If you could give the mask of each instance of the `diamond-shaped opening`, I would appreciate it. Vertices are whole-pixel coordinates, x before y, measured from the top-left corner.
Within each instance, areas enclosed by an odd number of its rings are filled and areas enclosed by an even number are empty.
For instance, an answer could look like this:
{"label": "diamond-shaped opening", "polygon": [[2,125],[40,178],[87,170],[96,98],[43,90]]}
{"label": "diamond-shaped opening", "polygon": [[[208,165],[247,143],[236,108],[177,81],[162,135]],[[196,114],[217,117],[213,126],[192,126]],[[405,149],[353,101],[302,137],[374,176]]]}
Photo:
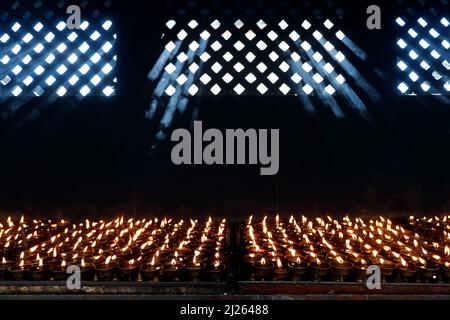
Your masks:
{"label": "diamond-shaped opening", "polygon": [[245,78],[247,82],[252,83],[256,81],[256,78],[254,74],[253,73],[249,73]]}
{"label": "diamond-shaped opening", "polygon": [[267,35],[268,36],[270,40],[274,41],[278,36],[272,29]]}
{"label": "diamond-shaped opening", "polygon": [[193,73],[195,73],[199,68],[199,67],[195,62],[193,63],[189,66],[189,70]]}
{"label": "diamond-shaped opening", "polygon": [[280,87],[279,90],[285,95],[287,95],[291,89],[290,88],[289,86],[283,83]]}
{"label": "diamond-shaped opening", "polygon": [[187,79],[186,75],[182,74],[176,79],[178,80],[176,80],[178,84],[182,86],[188,79]]}
{"label": "diamond-shaped opening", "polygon": [[226,73],[222,78],[225,83],[230,83],[233,79],[233,77],[228,73]]}
{"label": "diamond-shaped opening", "polygon": [[193,86],[192,84],[188,90],[189,94],[191,94],[193,97],[199,90],[199,89],[194,83]]}
{"label": "diamond-shaped opening", "polygon": [[295,30],[293,31],[289,34],[289,36],[294,42],[298,40],[300,37],[300,36]]}
{"label": "diamond-shaped opening", "polygon": [[249,52],[246,56],[247,61],[252,62],[253,62],[256,57],[252,52]]}
{"label": "diamond-shaped opening", "polygon": [[276,61],[279,57],[279,55],[273,51],[269,54],[269,58],[273,61]]}
{"label": "diamond-shaped opening", "polygon": [[334,67],[329,63],[326,63],[323,68],[324,68],[324,70],[328,73],[330,73],[334,71]]}
{"label": "diamond-shaped opening", "polygon": [[309,72],[313,69],[311,65],[307,62],[305,62],[302,66],[303,70],[306,70],[304,71]]}
{"label": "diamond-shaped opening", "polygon": [[262,73],[264,73],[267,69],[267,67],[264,63],[260,62],[257,66],[257,69]]}
{"label": "diamond-shaped opening", "polygon": [[176,25],[176,21],[174,20],[169,20],[166,24],[167,28],[171,29]]}
{"label": "diamond-shaped opening", "polygon": [[319,52],[315,52],[317,53],[314,53],[313,58],[315,60],[318,62],[320,62],[323,58],[323,57]]}
{"label": "diamond-shaped opening", "polygon": [[204,30],[200,35],[200,37],[204,40],[205,40],[209,39],[211,35],[208,31]]}
{"label": "diamond-shaped opening", "polygon": [[245,35],[248,40],[252,41],[256,36],[256,35],[252,30],[248,30],[250,31],[247,31]]}
{"label": "diamond-shaped opening", "polygon": [[200,59],[204,62],[208,61],[211,57],[207,52],[205,52],[200,55]]}
{"label": "diamond-shaped opening", "polygon": [[285,30],[288,26],[287,22],[284,20],[283,20],[279,23],[279,27],[283,30]]}
{"label": "diamond-shaped opening", "polygon": [[211,46],[211,48],[215,51],[217,51],[221,49],[222,48],[222,44],[218,41],[215,41]]}
{"label": "diamond-shaped opening", "polygon": [[241,95],[245,90],[245,89],[241,84],[237,84],[233,89],[238,95]]}
{"label": "diamond-shaped opening", "polygon": [[325,86],[325,90],[328,94],[333,95],[336,91],[333,86],[329,85],[326,87]]}
{"label": "diamond-shaped opening", "polygon": [[183,52],[181,53],[177,56],[177,60],[181,62],[181,63],[185,62],[188,58],[188,56]]}
{"label": "diamond-shaped opening", "polygon": [[302,80],[302,78],[299,74],[295,73],[291,76],[292,81],[297,84],[301,82],[300,81]]}
{"label": "diamond-shaped opening", "polygon": [[284,41],[282,41],[279,45],[279,47],[281,50],[285,52],[286,51],[289,49],[289,45]]}
{"label": "diamond-shaped opening", "polygon": [[313,92],[313,88],[308,84],[306,84],[302,89],[305,93],[309,95],[310,94]]}
{"label": "diamond-shaped opening", "polygon": [[234,24],[236,28],[241,29],[244,25],[244,23],[239,19],[237,20],[236,20]]}
{"label": "diamond-shaped opening", "polygon": [[220,65],[217,61],[216,63],[214,63],[211,67],[212,70],[216,73],[220,72],[220,71],[222,68],[221,63]]}
{"label": "diamond-shaped opening", "polygon": [[217,19],[215,20],[211,23],[211,27],[214,29],[218,29],[220,26],[221,24]]}
{"label": "diamond-shaped opening", "polygon": [[311,23],[307,20],[304,20],[301,26],[306,30],[307,30],[311,27]]}
{"label": "diamond-shaped opening", "polygon": [[257,89],[261,94],[265,94],[268,90],[268,88],[262,83],[258,85]]}
{"label": "diamond-shaped opening", "polygon": [[324,78],[319,74],[317,73],[315,74],[314,74],[313,78],[316,83],[321,84],[319,83],[323,82]]}
{"label": "diamond-shaped opening", "polygon": [[245,49],[245,45],[240,41],[237,41],[234,45],[234,47],[237,49],[235,50],[241,51],[244,47]]}
{"label": "diamond-shaped opening", "polygon": [[228,30],[227,30],[223,32],[222,36],[225,40],[229,40],[227,39],[231,38],[232,35],[230,31]]}
{"label": "diamond-shaped opening", "polygon": [[265,50],[267,48],[267,44],[263,41],[261,40],[257,43],[257,47],[261,50]]}
{"label": "diamond-shaped opening", "polygon": [[279,67],[283,72],[287,72],[289,69],[290,68],[288,64],[284,61],[279,65]]}
{"label": "diamond-shaped opening", "polygon": [[292,60],[295,62],[299,61],[301,58],[299,54],[295,52],[294,51],[291,55]]}
{"label": "diamond-shaped opening", "polygon": [[306,41],[303,41],[301,45],[302,48],[306,51],[310,50],[311,49],[311,45]]}
{"label": "diamond-shaped opening", "polygon": [[222,88],[218,85],[216,84],[212,87],[210,88],[212,89],[210,89],[212,93],[216,95],[220,93],[221,89]]}
{"label": "diamond-shaped opening", "polygon": [[171,74],[176,70],[176,66],[174,64],[170,63],[166,66],[165,71],[170,74]]}
{"label": "diamond-shaped opening", "polygon": [[239,73],[240,72],[244,69],[244,66],[239,62],[237,63],[233,66],[235,70]]}
{"label": "diamond-shaped opening", "polygon": [[195,51],[199,48],[199,45],[197,41],[192,41],[189,46],[190,50]]}
{"label": "diamond-shaped opening", "polygon": [[188,24],[188,25],[191,29],[195,29],[198,25],[198,22],[195,20],[191,20]]}
{"label": "diamond-shaped opening", "polygon": [[327,29],[331,29],[334,25],[328,18],[324,23],[324,25]]}
{"label": "diamond-shaped opening", "polygon": [[266,22],[264,20],[260,19],[257,23],[258,28],[262,30],[263,29],[267,26]]}
{"label": "diamond-shaped opening", "polygon": [[200,81],[205,85],[209,83],[211,81],[211,77],[207,74],[206,73],[204,74],[200,77]]}
{"label": "diamond-shaped opening", "polygon": [[274,83],[278,81],[279,77],[274,73],[273,72],[271,73],[267,76],[267,78],[270,82],[274,84]]}
{"label": "diamond-shaped opening", "polygon": [[223,56],[224,60],[226,60],[228,62],[232,60],[233,59],[233,55],[229,52],[226,52]]}
{"label": "diamond-shaped opening", "polygon": [[177,35],[178,39],[180,40],[184,40],[187,36],[188,35],[186,31],[183,28]]}

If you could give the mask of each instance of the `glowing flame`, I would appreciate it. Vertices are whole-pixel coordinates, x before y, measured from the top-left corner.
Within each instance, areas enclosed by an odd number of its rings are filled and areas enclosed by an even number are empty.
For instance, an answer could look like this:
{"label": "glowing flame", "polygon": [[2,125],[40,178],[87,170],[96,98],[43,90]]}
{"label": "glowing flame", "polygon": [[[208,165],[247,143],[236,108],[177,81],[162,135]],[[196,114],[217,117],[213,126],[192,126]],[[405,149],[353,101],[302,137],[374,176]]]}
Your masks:
{"label": "glowing flame", "polygon": [[106,258],[105,265],[109,265],[110,262],[112,258],[113,257],[109,256]]}
{"label": "glowing flame", "polygon": [[400,260],[403,267],[407,267],[408,266],[407,262],[402,258],[404,257],[400,257]]}
{"label": "glowing flame", "polygon": [[296,262],[297,264],[301,264],[301,260],[300,257],[297,257]]}
{"label": "glowing flame", "polygon": [[284,268],[283,267],[283,265],[280,259],[278,257],[277,259],[277,267],[280,269]]}
{"label": "glowing flame", "polygon": [[176,265],[176,260],[174,259],[171,260],[171,265],[174,266]]}
{"label": "glowing flame", "polygon": [[343,264],[344,262],[343,258],[341,256],[337,256],[339,257],[336,257],[336,260],[339,264]]}
{"label": "glowing flame", "polygon": [[266,265],[266,261],[265,258],[262,258],[260,262],[261,265],[264,266]]}
{"label": "glowing flame", "polygon": [[61,264],[61,267],[64,268],[66,267],[66,262],[64,259]]}
{"label": "glowing flame", "polygon": [[447,244],[444,249],[444,252],[446,256],[449,256],[450,254],[450,248]]}

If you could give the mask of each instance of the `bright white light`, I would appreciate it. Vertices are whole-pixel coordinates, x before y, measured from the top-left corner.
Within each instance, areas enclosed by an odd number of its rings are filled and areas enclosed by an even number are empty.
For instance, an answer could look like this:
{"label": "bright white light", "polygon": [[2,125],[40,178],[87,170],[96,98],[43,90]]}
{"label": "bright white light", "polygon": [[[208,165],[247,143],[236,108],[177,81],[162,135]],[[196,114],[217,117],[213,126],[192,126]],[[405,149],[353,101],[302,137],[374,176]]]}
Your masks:
{"label": "bright white light", "polygon": [[195,20],[191,20],[188,24],[188,25],[191,29],[195,29],[198,25],[198,22]]}
{"label": "bright white light", "polygon": [[87,21],[83,21],[80,26],[80,28],[84,31],[89,27],[89,23]]}
{"label": "bright white light", "polygon": [[320,62],[323,58],[323,57],[319,52],[315,52],[313,56],[313,59],[317,61],[318,62]]}
{"label": "bright white light", "polygon": [[279,44],[279,48],[284,52],[288,50],[289,49],[289,45],[284,41],[283,41]]}
{"label": "bright white light", "polygon": [[4,77],[0,82],[1,83],[5,86],[9,83],[10,83],[12,79],[8,75]]}
{"label": "bright white light", "polygon": [[307,62],[305,62],[302,66],[303,69],[307,72],[309,72],[313,69],[311,65]]}
{"label": "bright white light", "polygon": [[55,70],[61,75],[62,75],[67,71],[67,67],[65,65],[61,65]]}
{"label": "bright white light", "polygon": [[444,85],[444,87],[446,91],[450,91],[450,81],[447,81]]}
{"label": "bright white light", "polygon": [[200,77],[200,81],[205,85],[209,83],[211,81],[211,77],[207,74],[206,73],[204,74]]}
{"label": "bright white light", "polygon": [[429,30],[429,32],[431,36],[433,36],[435,38],[439,37],[440,34],[433,28]]}
{"label": "bright white light", "polygon": [[104,24],[103,22],[102,28],[107,31],[108,30],[109,30],[112,25],[112,22],[109,20],[107,20]]}
{"label": "bright white light", "polygon": [[447,40],[443,40],[442,42],[442,46],[446,49],[448,50],[450,48],[450,44]]}
{"label": "bright white light", "polygon": [[90,60],[95,64],[99,62],[101,60],[101,56],[97,53],[95,53],[95,54],[91,56]]}
{"label": "bright white light", "polygon": [[210,89],[213,94],[215,95],[219,94],[221,90],[220,86],[219,86],[216,84]]}
{"label": "bright white light", "polygon": [[204,40],[205,40],[209,39],[211,35],[208,31],[204,30],[200,35],[200,37]]}
{"label": "bright white light", "polygon": [[189,94],[191,94],[193,97],[199,90],[199,88],[194,84],[190,86],[188,90]]}
{"label": "bright white light", "polygon": [[410,28],[408,31],[408,32],[412,38],[416,38],[418,34],[414,29]]}
{"label": "bright white light", "polygon": [[230,31],[228,30],[227,30],[223,32],[222,36],[225,40],[229,40],[227,39],[231,38],[232,35]]}
{"label": "bright white light", "polygon": [[182,63],[184,63],[188,58],[188,56],[183,52],[182,52],[177,56],[177,60],[181,62]]}
{"label": "bright white light", "polygon": [[52,42],[55,37],[55,35],[51,32],[49,32],[45,37],[44,39],[49,43]]}
{"label": "bright white light", "polygon": [[239,63],[236,63],[233,67],[238,73],[242,71],[244,68],[244,67],[241,63],[237,62]]}
{"label": "bright white light", "polygon": [[413,50],[412,49],[409,53],[409,56],[414,60],[418,58],[418,54]]}
{"label": "bright white light", "polygon": [[245,46],[241,41],[237,41],[234,45],[234,47],[237,49],[235,50],[241,51]]}
{"label": "bright white light", "polygon": [[404,49],[407,45],[407,44],[403,39],[399,39],[397,42],[397,44],[400,48]]}
{"label": "bright white light", "polygon": [[165,67],[165,71],[169,74],[171,74],[176,70],[176,66],[174,64],[170,63]]}
{"label": "bright white light", "polygon": [[211,57],[207,52],[205,52],[200,55],[200,59],[204,62],[208,61]]}
{"label": "bright white light", "polygon": [[18,44],[16,44],[11,51],[16,55],[20,52],[21,48],[22,47]]}
{"label": "bright white light", "polygon": [[399,84],[398,88],[403,94],[408,91],[409,87],[408,89],[408,86],[403,82]]}
{"label": "bright white light", "polygon": [[78,56],[74,53],[70,55],[68,59],[68,61],[72,64],[73,64],[78,60]]}
{"label": "bright white light", "polygon": [[12,90],[12,94],[15,96],[19,96],[22,92],[23,91],[21,87],[17,86]]}
{"label": "bright white light", "polygon": [[51,75],[51,76],[48,77],[45,81],[48,86],[52,86],[56,81],[56,78],[55,77]]}
{"label": "bright white light", "polygon": [[232,89],[239,95],[241,95],[245,90],[245,88],[239,83]]}
{"label": "bright white light", "polygon": [[[198,42],[194,40],[194,41],[191,42],[189,46],[190,50],[195,51],[199,48],[199,46]],[[217,40],[216,42],[218,43]],[[216,49],[215,51],[217,51]],[[219,44],[220,46],[220,43]]]}
{"label": "bright white light", "polygon": [[183,28],[177,35],[178,39],[180,40],[184,40],[187,36],[187,34],[185,30]]}
{"label": "bright white light", "polygon": [[67,46],[63,43],[61,43],[56,49],[58,52],[63,53],[67,48]]}
{"label": "bright white light", "polygon": [[182,74],[177,78],[176,82],[177,80],[177,82],[180,86],[184,85],[184,83],[189,79],[185,76],[187,75]]}
{"label": "bright white light", "polygon": [[217,61],[216,63],[212,65],[211,69],[216,73],[220,72],[220,71],[222,68],[221,63],[220,65]]}
{"label": "bright white light", "polygon": [[283,72],[287,72],[289,69],[290,68],[288,64],[284,61],[279,65],[279,67]]}
{"label": "bright white light", "polygon": [[300,37],[300,36],[296,31],[292,31],[289,35],[289,36],[295,43]]}
{"label": "bright white light", "polygon": [[253,62],[256,57],[252,52],[249,52],[246,56],[247,61],[252,62]]}
{"label": "bright white light", "polygon": [[38,97],[42,95],[43,93],[44,95],[44,91],[41,86],[37,86],[34,90],[33,88],[33,94]]}
{"label": "bright white light", "polygon": [[21,26],[17,21],[12,27],[12,31],[17,32],[21,27]]}
{"label": "bright white light", "polygon": [[102,79],[97,75],[95,75],[95,76],[91,78],[90,82],[96,86],[100,83]]}
{"label": "bright white light", "polygon": [[66,24],[65,23],[61,21],[61,22],[58,23],[56,27],[59,31],[61,31],[65,29],[66,28]]}
{"label": "bright white light", "polygon": [[448,27],[450,24],[450,23],[445,17],[441,19],[441,24],[445,26],[446,27]]}
{"label": "bright white light", "polygon": [[233,55],[229,52],[226,52],[223,56],[224,60],[228,62],[232,60],[233,59]]}
{"label": "bright white light", "polygon": [[310,94],[314,91],[312,87],[308,84],[307,84],[302,88],[305,93],[309,95]]}
{"label": "bright white light", "polygon": [[324,48],[328,51],[330,52],[331,51],[335,48],[334,47],[328,40],[324,45]]}
{"label": "bright white light", "polygon": [[294,73],[291,78],[293,82],[297,84],[301,82],[300,81],[302,80],[302,78],[299,74],[295,73]]}
{"label": "bright white light", "polygon": [[40,43],[38,43],[33,49],[36,53],[40,53],[44,50],[44,46]]}
{"label": "bright white light", "polygon": [[397,65],[402,71],[406,70],[408,66],[402,61],[399,61],[397,64]]}
{"label": "bright white light", "polygon": [[430,66],[426,61],[422,61],[420,64],[420,65],[424,70],[428,70],[430,67]]}
{"label": "bright white light", "polygon": [[261,19],[257,22],[258,29],[259,27],[261,30],[265,28],[267,25],[265,21]]}
{"label": "bright white light", "polygon": [[278,81],[279,77],[275,74],[273,72],[271,73],[267,76],[267,78],[270,82],[274,84],[274,83]]}
{"label": "bright white light", "polygon": [[257,89],[261,94],[265,94],[268,90],[268,88],[262,83],[258,85]]}
{"label": "bright white light", "polygon": [[244,24],[239,18],[234,24],[237,29],[241,29],[244,25]]}
{"label": "bright white light", "polygon": [[272,29],[267,35],[268,36],[270,40],[274,41],[278,36]]}
{"label": "bright white light", "polygon": [[90,67],[86,64],[84,64],[79,70],[81,74],[85,75],[90,69]]}
{"label": "bright white light", "polygon": [[50,53],[46,58],[45,60],[48,64],[52,64],[53,62],[56,58],[54,54]]}
{"label": "bright white light", "polygon": [[26,65],[28,65],[31,61],[32,59],[30,55],[26,55],[22,60],[22,62]]}
{"label": "bright white light", "polygon": [[345,79],[340,73],[336,78],[336,80],[340,85],[341,83],[341,85],[345,83],[346,80]]}
{"label": "bright white light", "polygon": [[69,80],[69,82],[72,86],[76,84],[79,80],[79,77],[75,75],[73,75]]}
{"label": "bright white light", "polygon": [[257,47],[261,50],[265,50],[267,47],[266,43],[264,41],[260,40],[257,44]]}
{"label": "bright white light", "polygon": [[166,24],[166,26],[170,29],[171,29],[176,25],[176,21],[174,20],[169,20]]}
{"label": "bright white light", "polygon": [[431,55],[432,57],[436,59],[440,58],[440,54],[435,50],[432,50]]}
{"label": "bright white light", "polygon": [[423,27],[426,27],[427,26],[427,22],[422,18],[419,18],[418,20],[419,24]]}
{"label": "bright white light", "polygon": [[90,38],[95,41],[99,39],[101,35],[100,34],[98,31],[94,31],[91,35]]}
{"label": "bright white light", "polygon": [[339,40],[343,40],[345,37],[345,35],[340,29],[337,33],[336,31],[336,36]]}
{"label": "bright white light", "polygon": [[0,36],[0,40],[2,43],[6,43],[10,38],[8,34],[4,33],[2,36],[1,38]]}
{"label": "bright white light", "polygon": [[329,85],[325,88],[325,90],[328,94],[333,95],[336,91],[333,86]]}
{"label": "bright white light", "polygon": [[426,40],[422,39],[419,41],[420,46],[425,49],[426,49],[430,46],[428,42]]}
{"label": "bright white light", "polygon": [[217,19],[215,20],[211,23],[211,27],[214,29],[218,29],[220,26],[221,24]]}
{"label": "bright white light", "polygon": [[103,93],[104,95],[109,97],[110,96],[114,93],[114,88],[110,86],[106,86],[103,91]]}
{"label": "bright white light", "polygon": [[102,47],[102,50],[106,53],[107,53],[111,50],[113,46],[112,45],[108,40]]}
{"label": "bright white light", "polygon": [[18,75],[23,69],[20,65],[16,65],[11,71],[16,75]]}
{"label": "bright white light", "polygon": [[284,95],[288,95],[286,94],[289,93],[290,89],[291,91],[290,87],[283,83],[280,87],[279,89]]}
{"label": "bright white light", "polygon": [[314,74],[313,78],[316,83],[321,84],[319,83],[323,82],[324,78],[319,74],[317,73],[315,74]]}
{"label": "bright white light", "polygon": [[252,83],[256,81],[256,78],[253,73],[249,73],[245,78],[247,82]]}
{"label": "bright white light", "polygon": [[61,97],[65,95],[67,93],[67,89],[63,86],[59,87],[57,91],[56,90],[57,95]]}
{"label": "bright white light", "polygon": [[428,92],[430,88],[430,86],[428,82],[423,82],[421,85],[422,90],[426,92]]}
{"label": "bright white light", "polygon": [[78,37],[78,35],[74,32],[73,32],[67,37],[70,42],[71,42],[75,41]]}
{"label": "bright white light", "polygon": [[313,32],[313,35],[316,40],[318,40],[322,39],[323,35],[318,31],[317,30]]}
{"label": "bright white light", "polygon": [[170,42],[166,44],[165,48],[168,52],[172,52],[176,47],[175,43],[171,41]]}
{"label": "bright white light", "polygon": [[228,73],[226,73],[222,78],[225,83],[230,83],[233,79],[233,77]]}
{"label": "bright white light", "polygon": [[84,96],[88,95],[90,93],[91,89],[86,85],[84,86],[80,89],[80,92],[83,97]]}
{"label": "bright white light", "polygon": [[264,63],[260,62],[257,66],[257,69],[262,73],[264,73],[267,69],[267,67]]}
{"label": "bright white light", "polygon": [[442,76],[439,72],[435,71],[432,73],[432,76],[437,80],[441,80]]}
{"label": "bright white light", "polygon": [[331,29],[334,25],[328,18],[324,23],[324,25],[327,29]]}
{"label": "bright white light", "polygon": [[176,88],[174,86],[170,85],[166,88],[165,92],[168,96],[172,96],[176,91]]}
{"label": "bright white light", "polygon": [[396,20],[397,24],[403,27],[406,23],[405,22],[402,18],[398,17]]}
{"label": "bright white light", "polygon": [[46,70],[41,66],[40,65],[38,66],[34,69],[34,71],[36,75],[40,75]]}
{"label": "bright white light", "polygon": [[215,41],[211,46],[211,48],[215,51],[217,51],[221,49],[222,47],[221,43],[219,41]]}
{"label": "bright white light", "polygon": [[285,20],[283,20],[279,23],[279,27],[283,30],[285,30],[288,26],[288,25]]}
{"label": "bright white light", "polygon": [[299,54],[295,52],[294,51],[291,55],[292,60],[295,62],[299,61],[301,58]]}
{"label": "bright white light", "polygon": [[338,51],[335,56],[338,61],[341,62],[344,60],[345,60],[345,55],[340,51]]}
{"label": "bright white light", "polygon": [[331,74],[330,73],[334,71],[334,67],[329,63],[327,63],[324,65],[324,69],[327,73]]}
{"label": "bright white light", "polygon": [[0,61],[4,64],[6,64],[11,60],[9,56],[7,55],[5,55]]}
{"label": "bright white light", "polygon": [[308,30],[311,26],[311,25],[308,20],[304,20],[304,21],[301,26],[306,30]]}
{"label": "bright white light", "polygon": [[409,77],[413,82],[416,82],[419,78],[419,76],[413,71],[414,72],[410,72]]}
{"label": "bright white light", "polygon": [[22,39],[25,43],[29,43],[33,38],[33,36],[29,33],[27,33]]}
{"label": "bright white light", "polygon": [[309,51],[311,49],[311,45],[306,41],[303,41],[301,45],[301,46],[305,51]]}
{"label": "bright white light", "polygon": [[32,83],[34,79],[30,76],[27,76],[23,81],[23,83],[27,86],[28,86]]}
{"label": "bright white light", "polygon": [[256,36],[256,35],[252,30],[248,30],[250,31],[247,31],[245,35],[247,39],[249,39],[251,42]]}
{"label": "bright white light", "polygon": [[450,63],[446,60],[445,59],[442,63],[443,66],[448,70],[450,70]]}

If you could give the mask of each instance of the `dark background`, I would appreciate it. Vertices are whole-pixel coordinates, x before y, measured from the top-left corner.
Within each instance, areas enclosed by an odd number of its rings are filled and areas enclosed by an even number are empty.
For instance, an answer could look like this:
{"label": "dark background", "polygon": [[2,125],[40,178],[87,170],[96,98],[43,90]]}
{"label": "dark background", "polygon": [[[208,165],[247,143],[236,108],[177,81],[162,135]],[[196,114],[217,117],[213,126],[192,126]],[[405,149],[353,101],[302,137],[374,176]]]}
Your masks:
{"label": "dark background", "polygon": [[[367,212],[401,214],[418,213],[437,213],[449,209],[450,107],[431,96],[397,96],[395,47],[394,16],[404,7],[381,1],[325,1],[321,2],[279,1],[113,1],[112,14],[118,30],[118,95],[113,98],[86,98],[80,102],[70,98],[61,98],[44,107],[41,99],[34,99],[23,107],[23,113],[0,121],[0,207],[6,212],[23,212],[36,215],[60,214],[77,216],[115,214],[120,211],[132,214],[174,213],[179,214],[220,214],[233,217],[279,210],[283,213],[360,213]],[[312,98],[318,112],[313,116],[305,112],[298,98],[293,96],[210,96],[193,99],[186,112],[175,117],[173,127],[190,127],[194,118],[202,120],[205,127],[226,128],[279,128],[281,137],[280,154],[281,167],[278,176],[261,177],[257,166],[209,166],[175,167],[170,160],[171,143],[159,141],[155,150],[158,122],[145,119],[144,115],[150,101],[153,88],[147,75],[164,47],[161,35],[167,18],[189,19],[200,14],[212,21],[215,17],[230,21],[240,14],[258,19],[262,16],[273,17],[296,14],[307,17],[317,13],[318,7],[323,15],[334,14],[337,7],[343,8],[346,34],[370,55],[370,64],[364,67],[368,70],[381,69],[384,74],[383,80],[367,73],[368,80],[383,95],[380,102],[366,102],[372,120],[363,119],[343,104],[346,118],[337,120],[317,98]],[[365,28],[367,5],[377,3],[382,7],[383,27],[382,31],[370,31]],[[32,122],[21,122],[26,113],[40,108],[40,115]],[[3,102],[0,109],[8,106]]]}

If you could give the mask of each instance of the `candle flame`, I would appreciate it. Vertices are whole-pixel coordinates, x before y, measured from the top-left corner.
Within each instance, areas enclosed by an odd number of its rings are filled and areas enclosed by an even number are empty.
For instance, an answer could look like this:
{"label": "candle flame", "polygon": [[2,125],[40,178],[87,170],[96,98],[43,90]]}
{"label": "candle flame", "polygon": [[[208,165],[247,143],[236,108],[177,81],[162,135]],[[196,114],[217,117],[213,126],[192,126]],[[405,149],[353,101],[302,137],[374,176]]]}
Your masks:
{"label": "candle flame", "polygon": [[281,258],[277,258],[277,265],[279,269],[282,269],[283,267],[283,265],[280,259]]}
{"label": "candle flame", "polygon": [[264,266],[266,265],[266,261],[265,258],[262,258],[260,262],[261,265]]}

